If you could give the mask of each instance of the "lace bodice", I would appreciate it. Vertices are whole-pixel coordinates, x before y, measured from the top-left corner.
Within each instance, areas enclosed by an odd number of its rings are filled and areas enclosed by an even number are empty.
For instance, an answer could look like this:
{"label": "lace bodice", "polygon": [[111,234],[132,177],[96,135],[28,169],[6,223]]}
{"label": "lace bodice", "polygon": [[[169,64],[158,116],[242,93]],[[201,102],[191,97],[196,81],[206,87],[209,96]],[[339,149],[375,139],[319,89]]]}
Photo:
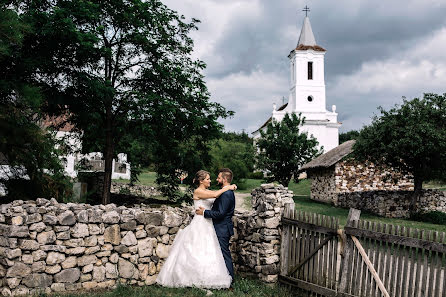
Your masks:
{"label": "lace bodice", "polygon": [[213,199],[204,199],[194,200],[194,208],[196,209],[200,207],[202,207],[206,209],[211,209],[213,204],[215,200],[215,198],[211,198]]}

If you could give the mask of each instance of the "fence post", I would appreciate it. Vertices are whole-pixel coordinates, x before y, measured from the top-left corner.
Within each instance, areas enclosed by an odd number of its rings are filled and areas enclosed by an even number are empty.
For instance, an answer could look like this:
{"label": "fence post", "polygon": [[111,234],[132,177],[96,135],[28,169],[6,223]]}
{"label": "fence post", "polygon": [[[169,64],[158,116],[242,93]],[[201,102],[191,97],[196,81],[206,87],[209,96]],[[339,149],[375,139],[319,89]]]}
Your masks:
{"label": "fence post", "polygon": [[[343,257],[341,261],[340,274],[339,292],[346,293],[347,287],[347,275],[349,264],[348,262],[353,252],[354,246],[353,240],[347,235],[346,240],[344,247],[344,252]],[[347,220],[346,226],[353,226],[353,222],[359,220],[361,211],[353,208],[350,208]]]}
{"label": "fence post", "polygon": [[[280,253],[280,274],[284,276],[288,275],[287,274],[289,263],[289,247],[290,227],[291,226],[282,224],[281,248]],[[287,203],[286,205],[285,203],[284,211],[282,217],[290,217],[292,212],[294,212],[294,208],[295,204],[293,203]]]}

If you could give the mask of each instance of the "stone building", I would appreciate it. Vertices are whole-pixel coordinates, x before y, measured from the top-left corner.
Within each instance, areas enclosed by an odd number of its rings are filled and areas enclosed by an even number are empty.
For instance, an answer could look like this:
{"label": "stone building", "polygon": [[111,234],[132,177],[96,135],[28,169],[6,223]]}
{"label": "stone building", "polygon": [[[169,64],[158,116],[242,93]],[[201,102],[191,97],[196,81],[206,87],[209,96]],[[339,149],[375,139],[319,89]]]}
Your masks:
{"label": "stone building", "polygon": [[301,172],[306,172],[308,178],[312,179],[311,188],[311,199],[331,203],[338,205],[338,200],[339,196],[345,193],[380,191],[413,191],[413,180],[411,176],[388,168],[376,166],[370,162],[361,163],[355,160],[351,156],[355,140],[350,140],[323,154],[300,168]]}

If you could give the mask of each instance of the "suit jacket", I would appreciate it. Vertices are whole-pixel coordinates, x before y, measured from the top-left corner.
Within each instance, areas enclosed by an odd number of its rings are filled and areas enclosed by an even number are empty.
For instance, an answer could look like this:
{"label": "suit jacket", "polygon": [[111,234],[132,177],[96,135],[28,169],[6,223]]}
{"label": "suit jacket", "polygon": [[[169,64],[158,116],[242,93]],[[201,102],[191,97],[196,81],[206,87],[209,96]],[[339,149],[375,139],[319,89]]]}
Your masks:
{"label": "suit jacket", "polygon": [[211,210],[205,210],[204,215],[205,218],[212,218],[213,220],[214,227],[218,236],[230,236],[234,235],[232,217],[234,213],[235,205],[235,198],[234,194],[232,190],[228,190],[218,197],[215,201],[213,205]]}

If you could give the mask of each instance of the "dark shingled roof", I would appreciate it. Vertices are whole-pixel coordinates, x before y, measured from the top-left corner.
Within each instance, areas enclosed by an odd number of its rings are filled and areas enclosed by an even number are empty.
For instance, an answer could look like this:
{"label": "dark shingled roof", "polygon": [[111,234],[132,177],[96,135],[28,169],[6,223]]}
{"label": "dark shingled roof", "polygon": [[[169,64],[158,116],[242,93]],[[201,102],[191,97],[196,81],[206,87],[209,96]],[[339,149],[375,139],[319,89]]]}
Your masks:
{"label": "dark shingled roof", "polygon": [[348,155],[353,151],[353,146],[356,141],[354,140],[350,140],[345,142],[338,146],[314,159],[300,168],[299,171],[300,172],[313,169],[322,168],[327,168],[335,164]]}

